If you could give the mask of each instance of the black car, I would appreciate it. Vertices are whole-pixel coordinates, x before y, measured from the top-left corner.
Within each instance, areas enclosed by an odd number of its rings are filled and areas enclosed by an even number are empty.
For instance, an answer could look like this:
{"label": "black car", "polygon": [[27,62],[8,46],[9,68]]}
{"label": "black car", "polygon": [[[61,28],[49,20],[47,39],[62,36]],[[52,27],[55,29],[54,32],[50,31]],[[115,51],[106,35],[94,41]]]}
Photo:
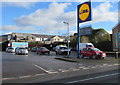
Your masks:
{"label": "black car", "polygon": [[38,48],[39,47],[33,47],[31,50],[31,52],[36,52]]}

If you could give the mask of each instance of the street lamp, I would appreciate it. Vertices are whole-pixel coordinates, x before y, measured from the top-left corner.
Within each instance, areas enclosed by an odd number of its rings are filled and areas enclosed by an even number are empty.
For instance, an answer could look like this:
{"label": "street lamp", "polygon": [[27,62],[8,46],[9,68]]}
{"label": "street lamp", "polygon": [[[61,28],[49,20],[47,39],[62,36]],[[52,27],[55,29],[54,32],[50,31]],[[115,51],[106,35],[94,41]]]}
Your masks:
{"label": "street lamp", "polygon": [[69,58],[69,40],[70,42],[69,35],[69,23],[68,22],[64,22],[62,23],[67,24],[68,33],[67,31],[68,37],[67,38],[68,50],[67,54]]}

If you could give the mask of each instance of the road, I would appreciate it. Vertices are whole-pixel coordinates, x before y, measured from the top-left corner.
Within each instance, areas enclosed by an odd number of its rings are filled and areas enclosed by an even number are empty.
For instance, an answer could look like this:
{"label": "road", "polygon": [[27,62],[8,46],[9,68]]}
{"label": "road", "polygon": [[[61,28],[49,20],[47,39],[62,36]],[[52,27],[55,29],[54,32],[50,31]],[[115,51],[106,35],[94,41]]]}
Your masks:
{"label": "road", "polygon": [[[51,52],[51,55],[37,55],[37,54],[33,52],[29,52],[29,54],[27,55],[16,55],[13,53],[8,53],[2,52],[2,79],[3,83],[23,83],[44,82],[61,79],[66,78],[66,79],[72,77],[87,75],[109,71],[118,69],[118,61],[112,58],[108,58],[105,60],[95,60],[81,59],[81,61],[79,62],[71,62],[63,61],[55,59],[56,56],[54,52]],[[71,56],[73,56],[75,57],[72,53]],[[62,57],[62,54],[61,56],[58,57]]]}
{"label": "road", "polygon": [[118,71],[119,70],[111,70],[113,71],[109,71],[98,73],[86,75],[74,77],[61,79],[55,80],[44,82],[45,83],[65,83],[69,84],[74,83],[119,83],[119,79],[120,75]]}

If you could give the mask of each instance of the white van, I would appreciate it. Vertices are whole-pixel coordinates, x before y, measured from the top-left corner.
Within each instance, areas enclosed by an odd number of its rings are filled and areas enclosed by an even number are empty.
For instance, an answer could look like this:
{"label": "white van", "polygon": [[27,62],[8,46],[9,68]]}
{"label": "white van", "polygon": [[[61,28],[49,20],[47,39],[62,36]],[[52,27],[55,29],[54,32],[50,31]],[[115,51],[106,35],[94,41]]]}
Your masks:
{"label": "white van", "polygon": [[63,54],[67,55],[69,51],[69,56],[71,52],[70,48],[69,50],[67,46],[58,45],[60,46],[56,46],[55,49],[56,55],[59,54]]}
{"label": "white van", "polygon": [[[93,47],[95,46],[91,43],[80,43],[79,50],[80,48],[80,52],[83,48],[89,47]],[[76,47],[76,50],[78,50],[78,44]]]}

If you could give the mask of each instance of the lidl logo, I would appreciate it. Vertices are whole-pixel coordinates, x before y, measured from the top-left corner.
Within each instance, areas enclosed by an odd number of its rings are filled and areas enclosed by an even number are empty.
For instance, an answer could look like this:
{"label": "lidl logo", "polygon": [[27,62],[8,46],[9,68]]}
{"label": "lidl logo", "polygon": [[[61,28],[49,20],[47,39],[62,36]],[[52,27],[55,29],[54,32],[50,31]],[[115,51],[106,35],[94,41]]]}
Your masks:
{"label": "lidl logo", "polygon": [[78,19],[79,23],[87,21],[90,21],[91,19],[91,3],[89,2],[85,2],[85,3],[78,5]]}

